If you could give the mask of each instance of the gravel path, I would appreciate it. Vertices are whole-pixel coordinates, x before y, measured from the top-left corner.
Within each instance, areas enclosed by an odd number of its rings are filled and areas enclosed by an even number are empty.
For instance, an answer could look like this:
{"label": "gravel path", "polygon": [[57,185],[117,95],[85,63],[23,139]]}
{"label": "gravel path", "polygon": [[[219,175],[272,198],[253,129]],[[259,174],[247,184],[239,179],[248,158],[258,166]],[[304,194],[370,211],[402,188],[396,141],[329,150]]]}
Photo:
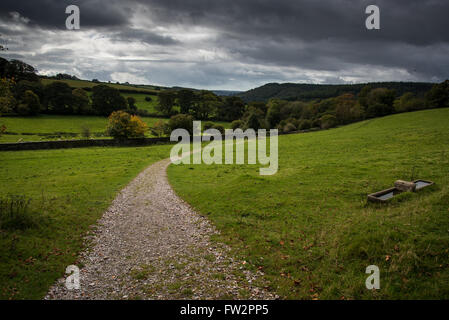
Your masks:
{"label": "gravel path", "polygon": [[233,259],[227,246],[210,240],[210,235],[218,233],[208,220],[195,213],[190,206],[178,197],[169,185],[166,174],[166,168],[171,162],[167,159],[154,164],[142,172],[126,187],[122,190],[100,220],[92,235],[87,239],[88,243],[87,250],[81,254],[80,289],[70,291],[65,288],[65,278],[59,279],[44,299],[275,299],[277,296],[265,290],[260,271],[256,274],[245,270],[242,262]]}

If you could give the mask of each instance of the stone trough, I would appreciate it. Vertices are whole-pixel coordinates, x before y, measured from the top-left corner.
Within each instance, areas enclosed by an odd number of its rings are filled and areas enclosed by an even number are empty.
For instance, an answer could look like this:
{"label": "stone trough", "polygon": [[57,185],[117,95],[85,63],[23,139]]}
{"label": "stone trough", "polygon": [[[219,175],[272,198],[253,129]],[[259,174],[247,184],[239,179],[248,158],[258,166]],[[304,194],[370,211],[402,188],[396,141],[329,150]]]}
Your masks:
{"label": "stone trough", "polygon": [[416,192],[421,190],[434,184],[434,182],[426,180],[419,179],[412,182],[405,181],[401,180],[397,180],[394,187],[373,193],[368,195],[368,201],[375,202],[385,203],[393,198],[397,195],[404,192]]}

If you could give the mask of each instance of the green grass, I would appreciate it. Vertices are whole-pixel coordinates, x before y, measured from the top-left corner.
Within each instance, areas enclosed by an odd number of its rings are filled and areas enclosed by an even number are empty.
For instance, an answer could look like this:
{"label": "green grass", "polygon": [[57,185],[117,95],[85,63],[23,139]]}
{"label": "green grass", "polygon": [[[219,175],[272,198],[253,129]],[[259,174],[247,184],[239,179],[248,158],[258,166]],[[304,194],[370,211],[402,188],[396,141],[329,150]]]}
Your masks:
{"label": "green grass", "polygon": [[[279,172],[272,176],[260,176],[257,165],[171,165],[168,170],[169,178],[176,192],[214,223],[222,233],[216,238],[231,245],[235,254],[247,262],[248,268],[263,270],[271,284],[271,289],[288,299],[449,299],[449,109],[438,109],[396,115],[366,121],[331,130],[279,137]],[[436,182],[435,186],[417,193],[407,195],[386,205],[367,204],[366,199],[367,194],[390,187],[396,179],[410,180],[412,178],[430,179]],[[379,266],[381,289],[373,292],[365,289],[366,267],[372,264]]]}
{"label": "green grass", "polygon": [[[125,98],[132,97],[136,99],[136,105],[138,109],[147,111],[154,114],[159,114],[155,107],[159,102],[157,95],[141,94],[123,94]],[[152,98],[152,101],[147,101],[144,99],[148,96]]]}
{"label": "green grass", "polygon": [[110,83],[97,83],[85,80],[63,80],[45,79],[41,79],[42,83],[45,85],[58,81],[67,83],[70,87],[75,88],[91,88],[97,85],[101,84],[110,86],[119,90],[129,90],[140,91],[144,93],[152,94],[156,94],[158,91],[153,88],[155,87],[149,86],[127,85],[122,84]]}
{"label": "green grass", "polygon": [[[42,141],[60,139],[81,139],[82,127],[88,127],[94,136],[97,134],[99,138],[105,138],[103,135],[106,129],[108,121],[107,117],[87,116],[75,116],[67,115],[63,116],[53,115],[42,115],[34,117],[4,117],[0,118],[0,125],[6,125],[7,132],[16,133],[15,135],[7,134],[0,136],[0,143],[24,141]],[[142,117],[142,120],[151,128],[157,121],[162,119],[156,118]],[[146,136],[151,136],[149,131]],[[73,136],[74,133],[78,136]]]}
{"label": "green grass", "polygon": [[67,266],[76,263],[78,253],[82,248],[82,239],[91,226],[97,221],[119,191],[142,170],[152,163],[169,156],[170,145],[136,148],[97,148],[9,152],[0,152],[0,193],[4,198],[8,195],[20,195],[27,199],[32,199],[28,209],[34,216],[32,227],[15,229],[10,227],[0,230],[0,299],[41,299],[55,280],[63,275]]}
{"label": "green grass", "polygon": [[[93,138],[99,138],[101,139],[108,138],[105,134],[108,121],[107,117],[91,116],[65,115],[42,115],[34,117],[0,117],[0,126],[5,125],[8,133],[15,133],[13,134],[4,134],[0,136],[0,143],[8,143],[32,141],[64,140],[79,139],[84,139],[81,134],[83,127],[89,128]],[[140,117],[151,129],[157,121],[168,121],[168,119],[155,118],[149,117]],[[231,123],[217,121],[212,123],[223,125],[224,128],[230,128]],[[147,137],[153,137],[150,130],[146,134]],[[205,121],[201,122],[204,126]]]}

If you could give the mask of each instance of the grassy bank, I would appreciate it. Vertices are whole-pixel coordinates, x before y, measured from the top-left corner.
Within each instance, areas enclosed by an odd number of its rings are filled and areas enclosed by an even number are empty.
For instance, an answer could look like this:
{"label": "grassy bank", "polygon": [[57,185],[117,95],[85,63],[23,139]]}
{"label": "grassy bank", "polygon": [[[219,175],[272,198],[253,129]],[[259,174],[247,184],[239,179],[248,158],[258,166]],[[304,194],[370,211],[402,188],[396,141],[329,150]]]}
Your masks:
{"label": "grassy bank", "polygon": [[21,229],[17,222],[3,225],[0,231],[0,299],[39,299],[43,297],[51,284],[64,273],[66,266],[76,263],[77,255],[82,247],[82,238],[93,224],[99,219],[116,194],[120,190],[142,170],[152,163],[169,156],[170,145],[139,148],[100,148],[12,152],[0,152],[0,193],[3,200],[11,195],[20,196],[27,200],[32,199],[24,217],[19,219],[28,223]]}
{"label": "grassy bank", "polygon": [[[259,165],[181,165],[169,167],[169,178],[176,192],[212,221],[223,233],[218,239],[227,242],[248,268],[263,270],[277,293],[287,299],[378,299],[449,298],[449,186],[449,108],[402,114],[370,120],[331,130],[279,137],[279,172],[273,176],[259,176]],[[366,194],[390,187],[396,179],[429,178],[437,183],[433,188],[414,194],[409,194],[387,205],[375,205],[366,203]],[[380,267],[381,289],[373,292],[365,289],[366,267],[373,264]]]}

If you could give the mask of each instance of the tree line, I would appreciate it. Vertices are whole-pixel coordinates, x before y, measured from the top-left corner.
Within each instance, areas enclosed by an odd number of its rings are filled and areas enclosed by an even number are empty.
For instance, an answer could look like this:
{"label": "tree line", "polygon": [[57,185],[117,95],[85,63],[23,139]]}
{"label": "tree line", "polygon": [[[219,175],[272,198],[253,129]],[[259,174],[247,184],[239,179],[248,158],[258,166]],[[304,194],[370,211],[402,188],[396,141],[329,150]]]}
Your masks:
{"label": "tree line", "polygon": [[[365,119],[403,112],[432,108],[449,107],[449,79],[441,83],[432,85],[429,90],[423,93],[403,92],[399,95],[395,89],[380,87],[376,84],[363,86],[357,94],[347,92],[333,97],[309,100],[291,100],[273,98],[265,102],[252,102],[246,103],[238,96],[219,97],[211,91],[186,89],[162,90],[158,92],[158,101],[156,108],[161,115],[172,118],[170,128],[196,120],[215,120],[231,122],[233,128],[271,129],[276,128],[284,132],[317,128],[329,128]],[[124,111],[132,115],[149,115],[136,107],[136,100],[132,97],[125,98],[118,89],[104,84],[99,84],[93,87],[90,95],[86,90],[79,88],[73,89],[66,82],[57,81],[43,85],[32,66],[20,61],[0,58],[0,114],[35,115],[39,113],[56,114],[72,114],[108,116],[117,111]],[[68,79],[69,75],[60,75]]]}

